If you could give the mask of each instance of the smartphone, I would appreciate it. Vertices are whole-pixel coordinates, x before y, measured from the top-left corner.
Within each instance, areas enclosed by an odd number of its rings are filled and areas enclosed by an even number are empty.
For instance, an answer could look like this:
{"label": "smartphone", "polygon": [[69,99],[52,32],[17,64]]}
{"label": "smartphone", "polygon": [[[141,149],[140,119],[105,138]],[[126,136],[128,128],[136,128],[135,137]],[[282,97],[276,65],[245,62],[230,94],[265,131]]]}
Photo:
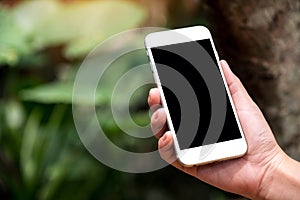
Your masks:
{"label": "smartphone", "polygon": [[246,153],[247,149],[247,144],[231,97],[210,32],[206,27],[202,26],[189,27],[159,32],[151,33],[146,36],[145,41],[146,52],[149,58],[154,79],[159,89],[163,106],[166,112],[168,127],[172,134],[174,141],[174,146],[178,161],[185,166],[193,166],[240,157]]}

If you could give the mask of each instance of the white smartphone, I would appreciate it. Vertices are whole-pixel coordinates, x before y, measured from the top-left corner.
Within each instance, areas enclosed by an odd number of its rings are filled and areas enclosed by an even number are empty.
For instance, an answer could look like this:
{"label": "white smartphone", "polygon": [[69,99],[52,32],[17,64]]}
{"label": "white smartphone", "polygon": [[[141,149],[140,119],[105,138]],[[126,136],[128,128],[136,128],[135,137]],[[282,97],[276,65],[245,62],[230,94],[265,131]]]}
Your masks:
{"label": "white smartphone", "polygon": [[240,157],[246,153],[247,149],[247,144],[232,100],[221,66],[220,68],[219,59],[209,31],[206,27],[202,26],[191,27],[152,33],[148,34],[145,39],[146,52],[149,58],[154,78],[161,95],[162,104],[166,112],[168,126],[173,136],[175,149],[178,161],[185,166],[193,166]]}

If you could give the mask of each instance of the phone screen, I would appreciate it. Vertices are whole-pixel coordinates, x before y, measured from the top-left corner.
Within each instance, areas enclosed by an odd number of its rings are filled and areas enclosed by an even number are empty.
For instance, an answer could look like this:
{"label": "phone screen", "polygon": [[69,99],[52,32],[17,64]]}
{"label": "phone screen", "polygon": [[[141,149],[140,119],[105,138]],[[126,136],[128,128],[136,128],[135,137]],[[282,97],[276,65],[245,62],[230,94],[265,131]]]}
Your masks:
{"label": "phone screen", "polygon": [[180,149],[185,149],[221,142],[242,138],[241,133],[230,102],[217,62],[210,39],[203,40],[180,43],[151,48],[152,55],[157,69],[158,74],[172,122],[177,138]]}

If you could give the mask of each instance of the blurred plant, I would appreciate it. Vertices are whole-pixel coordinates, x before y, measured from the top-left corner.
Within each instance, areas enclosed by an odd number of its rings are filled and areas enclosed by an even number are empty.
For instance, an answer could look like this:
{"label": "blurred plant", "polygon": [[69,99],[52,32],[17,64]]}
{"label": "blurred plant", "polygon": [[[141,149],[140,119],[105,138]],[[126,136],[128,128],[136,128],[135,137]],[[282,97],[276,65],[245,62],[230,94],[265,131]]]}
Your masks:
{"label": "blurred plant", "polygon": [[[111,191],[118,190],[119,184],[127,182],[128,177],[121,173],[117,173],[111,169],[102,166],[86,152],[77,135],[73,123],[71,110],[73,82],[76,71],[82,58],[99,43],[108,37],[123,30],[135,28],[145,20],[146,12],[144,8],[136,3],[128,1],[82,1],[66,2],[55,0],[32,0],[19,2],[10,8],[0,3],[0,54],[1,86],[0,99],[1,103],[0,112],[0,199],[83,199],[104,197],[113,199],[122,197],[122,192],[110,194]],[[104,107],[109,101],[109,93],[100,90],[97,94],[99,98],[98,107]],[[121,132],[114,123],[108,120],[105,126],[108,134],[115,134]],[[132,57],[123,60],[120,64],[125,70],[129,68]],[[142,123],[146,123],[148,117],[141,117]],[[145,112],[140,116],[146,116],[148,112]]]}
{"label": "blurred plant", "polygon": [[0,5],[0,22],[1,26],[0,37],[0,64],[17,65],[21,57],[29,54],[33,54],[37,51],[52,46],[64,45],[63,54],[66,58],[73,58],[81,57],[85,55],[100,42],[115,33],[138,26],[145,18],[145,10],[140,6],[129,1],[99,1],[95,0],[89,1],[75,1],[68,4],[58,0],[32,0],[30,1],[23,1],[10,9]]}

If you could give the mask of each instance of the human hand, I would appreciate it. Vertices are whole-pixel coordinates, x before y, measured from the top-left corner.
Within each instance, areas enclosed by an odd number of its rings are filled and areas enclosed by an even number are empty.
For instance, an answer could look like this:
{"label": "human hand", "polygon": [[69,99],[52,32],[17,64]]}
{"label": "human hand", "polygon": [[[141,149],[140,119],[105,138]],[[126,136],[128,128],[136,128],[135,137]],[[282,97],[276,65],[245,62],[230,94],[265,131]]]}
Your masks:
{"label": "human hand", "polygon": [[150,107],[154,112],[151,118],[151,124],[153,133],[159,138],[158,147],[162,158],[167,161],[180,170],[216,187],[251,198],[266,198],[270,193],[269,188],[274,178],[273,173],[277,173],[280,166],[287,166],[281,163],[287,163],[288,158],[278,145],[269,126],[260,110],[250,97],[240,81],[231,71],[226,61],[220,61],[221,65],[240,121],[244,133],[248,144],[248,152],[241,158],[194,167],[183,167],[176,159],[175,151],[173,147],[173,139],[171,133],[167,130],[166,119],[166,115],[161,105],[159,90],[156,88],[151,89],[149,93],[148,102]]}

